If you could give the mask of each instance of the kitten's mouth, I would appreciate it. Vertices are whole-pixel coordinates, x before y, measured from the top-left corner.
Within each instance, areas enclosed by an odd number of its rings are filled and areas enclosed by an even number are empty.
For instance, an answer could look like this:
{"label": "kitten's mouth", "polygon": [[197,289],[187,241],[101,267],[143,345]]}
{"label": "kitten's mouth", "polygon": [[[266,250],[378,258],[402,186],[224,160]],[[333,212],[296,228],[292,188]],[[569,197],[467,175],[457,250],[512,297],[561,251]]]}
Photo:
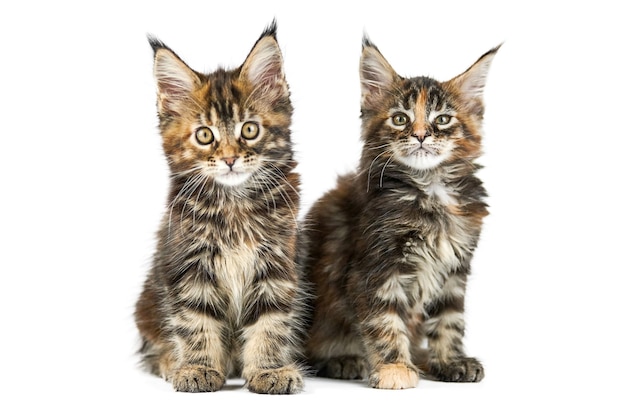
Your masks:
{"label": "kitten's mouth", "polygon": [[407,156],[417,156],[436,155],[436,153],[431,149],[426,146],[422,145],[410,149]]}
{"label": "kitten's mouth", "polygon": [[422,144],[422,145],[411,148],[404,151],[403,155],[397,158],[402,162],[412,168],[421,170],[424,169],[430,169],[441,163],[445,157],[440,151],[431,148]]}
{"label": "kitten's mouth", "polygon": [[250,177],[250,173],[244,172],[237,172],[232,170],[220,175],[215,177],[215,181],[223,185],[232,186],[240,185],[244,182]]}

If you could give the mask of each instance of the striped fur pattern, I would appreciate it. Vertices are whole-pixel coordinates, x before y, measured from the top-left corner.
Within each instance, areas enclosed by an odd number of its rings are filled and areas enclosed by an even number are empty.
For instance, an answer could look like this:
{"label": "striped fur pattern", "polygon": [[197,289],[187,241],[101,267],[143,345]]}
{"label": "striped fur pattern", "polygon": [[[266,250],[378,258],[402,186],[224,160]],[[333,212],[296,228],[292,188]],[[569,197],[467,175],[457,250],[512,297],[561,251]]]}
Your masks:
{"label": "striped fur pattern", "polygon": [[172,175],[167,208],[160,228],[153,265],[136,306],[135,318],[143,343],[140,353],[147,369],[171,382],[176,391],[203,392],[220,390],[230,376],[244,378],[247,389],[259,393],[282,394],[297,393],[303,389],[302,323],[307,293],[297,274],[295,262],[297,221],[299,202],[299,176],[293,170],[295,166],[290,138],[292,108],[280,50],[276,38],[276,26],[273,22],[263,33],[241,66],[232,70],[219,69],[209,74],[198,73],[190,68],[170,49],[157,39],[149,39],[154,51],[154,68],[158,94],[157,104],[163,148]]}
{"label": "striped fur pattern", "polygon": [[358,171],[339,178],[336,186],[317,201],[305,217],[303,238],[306,248],[304,272],[313,283],[316,300],[306,351],[309,359],[319,376],[347,379],[368,379],[370,387],[386,389],[412,388],[417,385],[420,373],[435,380],[474,382],[483,379],[483,368],[478,360],[466,356],[463,349],[465,288],[472,256],[478,242],[483,218],[487,215],[486,192],[476,174],[480,167],[474,161],[481,153],[481,126],[484,110],[482,94],[489,66],[498,48],[487,52],[465,72],[444,83],[427,77],[404,78],[398,75],[370,39],[364,38],[360,67],[362,91],[362,132],[363,148]]}

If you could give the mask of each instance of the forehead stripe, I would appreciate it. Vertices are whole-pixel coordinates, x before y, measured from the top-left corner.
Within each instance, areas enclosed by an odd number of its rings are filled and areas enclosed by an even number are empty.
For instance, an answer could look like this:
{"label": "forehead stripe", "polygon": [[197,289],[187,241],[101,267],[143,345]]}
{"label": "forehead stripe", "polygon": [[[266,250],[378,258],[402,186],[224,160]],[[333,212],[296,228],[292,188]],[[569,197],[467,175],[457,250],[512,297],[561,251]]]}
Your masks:
{"label": "forehead stripe", "polygon": [[427,111],[426,106],[427,108],[427,92],[425,88],[421,88],[419,92],[416,100],[415,109],[415,122],[418,124],[424,124],[426,121]]}

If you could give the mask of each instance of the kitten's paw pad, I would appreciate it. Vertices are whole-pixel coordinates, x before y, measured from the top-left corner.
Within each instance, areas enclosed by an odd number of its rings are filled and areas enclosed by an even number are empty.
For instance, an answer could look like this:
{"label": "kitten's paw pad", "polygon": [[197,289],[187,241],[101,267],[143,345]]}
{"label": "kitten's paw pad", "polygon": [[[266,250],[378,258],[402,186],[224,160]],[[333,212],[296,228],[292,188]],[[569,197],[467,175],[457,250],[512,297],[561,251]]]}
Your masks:
{"label": "kitten's paw pad", "polygon": [[175,390],[183,392],[211,392],[216,391],[222,388],[225,382],[225,376],[216,370],[208,367],[200,366],[183,366],[175,371],[171,377],[171,381]]}
{"label": "kitten's paw pad", "polygon": [[341,379],[349,379],[353,380],[366,378],[368,374],[366,361],[362,358],[357,356],[347,356],[343,357],[338,357],[329,359],[319,365],[317,375],[323,377]]}
{"label": "kitten's paw pad", "polygon": [[417,368],[412,365],[398,364],[388,364],[378,367],[372,374],[369,381],[369,385],[374,388],[383,389],[402,389],[413,388],[417,386],[419,379],[419,372]]}
{"label": "kitten's paw pad", "polygon": [[302,391],[304,383],[303,377],[301,371],[294,367],[289,366],[275,369],[267,369],[261,370],[249,378],[247,382],[247,387],[251,392],[263,394],[293,394]]}
{"label": "kitten's paw pad", "polygon": [[478,382],[482,380],[484,376],[484,370],[482,365],[476,358],[460,358],[454,360],[449,363],[431,363],[430,368],[429,375],[435,379],[447,382]]}

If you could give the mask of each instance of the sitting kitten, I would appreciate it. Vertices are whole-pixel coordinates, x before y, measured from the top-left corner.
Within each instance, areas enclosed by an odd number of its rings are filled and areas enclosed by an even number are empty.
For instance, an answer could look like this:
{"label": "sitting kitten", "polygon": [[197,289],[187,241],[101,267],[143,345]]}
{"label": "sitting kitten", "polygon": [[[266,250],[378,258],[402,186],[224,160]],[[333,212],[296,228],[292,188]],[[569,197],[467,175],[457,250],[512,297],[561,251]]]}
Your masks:
{"label": "sitting kitten", "polygon": [[[467,357],[463,350],[465,288],[471,259],[479,238],[483,217],[487,215],[486,193],[476,173],[480,167],[473,162],[481,153],[481,124],[484,111],[482,93],[490,64],[498,48],[491,49],[465,72],[444,83],[425,77],[405,78],[398,75],[374,45],[364,37],[360,67],[362,93],[361,108],[363,148],[358,171],[339,178],[337,185],[314,204],[304,220],[304,274],[312,281],[316,298],[306,353],[320,376],[349,379],[369,378],[369,385],[376,388],[397,389],[416,387],[420,371],[437,380],[475,382],[483,378],[483,368],[477,359]],[[422,345],[424,335],[429,343],[426,351]]]}
{"label": "sitting kitten", "polygon": [[297,393],[303,389],[303,374],[300,365],[303,332],[302,325],[305,291],[298,278],[295,265],[296,225],[299,203],[299,175],[292,171],[295,167],[290,136],[292,109],[274,22],[264,31],[241,66],[233,70],[218,69],[211,74],[201,74],[191,69],[170,49],[155,38],[149,39],[154,51],[154,70],[158,91],[158,111],[163,147],[171,173],[168,209],[161,224],[153,265],[136,306],[135,318],[143,343],[140,353],[147,369],[171,382],[176,391],[197,392],[220,390],[229,376],[241,376],[249,390],[258,393],[283,394]]}

